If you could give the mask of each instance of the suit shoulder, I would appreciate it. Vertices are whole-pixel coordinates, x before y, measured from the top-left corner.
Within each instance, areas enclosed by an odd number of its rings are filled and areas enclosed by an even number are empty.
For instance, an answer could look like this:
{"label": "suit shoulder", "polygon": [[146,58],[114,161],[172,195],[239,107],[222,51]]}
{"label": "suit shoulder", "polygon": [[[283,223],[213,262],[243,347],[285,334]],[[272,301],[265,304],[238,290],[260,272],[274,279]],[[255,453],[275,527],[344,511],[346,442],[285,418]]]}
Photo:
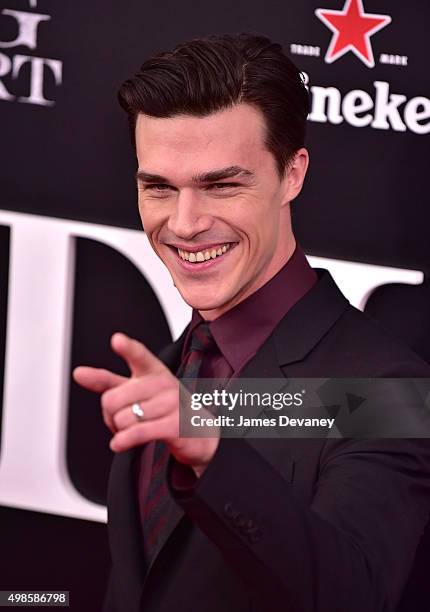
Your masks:
{"label": "suit shoulder", "polygon": [[353,306],[349,305],[333,327],[329,331],[323,340],[322,350],[329,351],[333,360],[341,359],[358,369],[357,375],[366,376],[388,376],[421,377],[425,378],[430,377],[430,365],[415,353],[409,346],[385,329],[381,324]]}

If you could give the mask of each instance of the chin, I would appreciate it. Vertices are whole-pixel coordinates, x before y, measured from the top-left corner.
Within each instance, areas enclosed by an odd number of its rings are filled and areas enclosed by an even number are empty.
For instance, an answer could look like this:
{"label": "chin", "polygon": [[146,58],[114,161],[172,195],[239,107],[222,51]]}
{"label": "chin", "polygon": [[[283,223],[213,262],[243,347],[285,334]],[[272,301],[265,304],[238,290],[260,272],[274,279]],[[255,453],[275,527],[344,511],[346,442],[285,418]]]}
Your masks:
{"label": "chin", "polygon": [[209,311],[219,309],[225,306],[225,304],[231,299],[227,298],[223,299],[218,295],[213,297],[208,295],[195,295],[193,292],[192,294],[186,291],[182,292],[180,291],[182,297],[187,304],[191,307],[196,310],[203,311]]}
{"label": "chin", "polygon": [[218,300],[210,300],[204,299],[206,300],[198,299],[184,299],[185,302],[194,309],[200,311],[209,311],[221,308],[224,304]]}

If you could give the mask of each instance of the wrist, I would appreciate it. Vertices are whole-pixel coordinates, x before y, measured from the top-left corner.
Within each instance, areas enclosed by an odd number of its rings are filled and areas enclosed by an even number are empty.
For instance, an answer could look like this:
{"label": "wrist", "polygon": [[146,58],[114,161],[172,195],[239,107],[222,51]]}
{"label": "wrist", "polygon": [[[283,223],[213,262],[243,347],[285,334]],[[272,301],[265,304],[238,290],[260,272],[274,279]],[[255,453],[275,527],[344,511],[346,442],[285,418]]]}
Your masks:
{"label": "wrist", "polygon": [[206,439],[207,447],[207,452],[208,456],[207,460],[190,466],[193,470],[196,476],[200,478],[203,474],[212,460],[217,450],[219,443],[220,438],[212,438]]}

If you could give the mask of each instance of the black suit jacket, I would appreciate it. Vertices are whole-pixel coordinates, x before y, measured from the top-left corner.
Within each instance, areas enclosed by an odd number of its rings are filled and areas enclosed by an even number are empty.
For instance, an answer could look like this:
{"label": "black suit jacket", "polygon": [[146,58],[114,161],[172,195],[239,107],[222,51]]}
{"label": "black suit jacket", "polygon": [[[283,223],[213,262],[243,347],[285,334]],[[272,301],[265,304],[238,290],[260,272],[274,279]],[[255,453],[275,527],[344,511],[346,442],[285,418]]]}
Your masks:
{"label": "black suit jacket", "polygon": [[[173,493],[176,501],[154,563],[148,568],[143,557],[133,467],[137,455],[136,448],[114,456],[108,487],[108,528],[112,560],[112,569],[105,601],[105,612],[201,612],[390,612],[396,609],[413,564],[416,550],[428,520],[430,505],[430,445],[428,439],[222,439],[209,467],[192,490]],[[319,279],[315,286],[290,310],[242,373],[242,377],[429,377],[430,369],[418,356],[387,334],[364,314],[350,306],[326,270],[317,270]],[[177,370],[184,334],[160,356],[173,371]]]}

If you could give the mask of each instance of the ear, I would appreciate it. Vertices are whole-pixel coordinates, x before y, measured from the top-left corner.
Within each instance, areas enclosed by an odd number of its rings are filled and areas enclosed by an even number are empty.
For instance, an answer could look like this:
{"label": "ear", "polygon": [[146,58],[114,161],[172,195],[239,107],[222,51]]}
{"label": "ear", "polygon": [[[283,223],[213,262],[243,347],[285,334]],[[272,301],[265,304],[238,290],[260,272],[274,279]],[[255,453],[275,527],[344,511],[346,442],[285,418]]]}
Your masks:
{"label": "ear", "polygon": [[296,198],[299,194],[302,188],[308,167],[309,163],[309,155],[307,149],[301,148],[295,153],[293,158],[288,166],[286,170],[284,179],[285,185],[284,204],[287,204]]}

